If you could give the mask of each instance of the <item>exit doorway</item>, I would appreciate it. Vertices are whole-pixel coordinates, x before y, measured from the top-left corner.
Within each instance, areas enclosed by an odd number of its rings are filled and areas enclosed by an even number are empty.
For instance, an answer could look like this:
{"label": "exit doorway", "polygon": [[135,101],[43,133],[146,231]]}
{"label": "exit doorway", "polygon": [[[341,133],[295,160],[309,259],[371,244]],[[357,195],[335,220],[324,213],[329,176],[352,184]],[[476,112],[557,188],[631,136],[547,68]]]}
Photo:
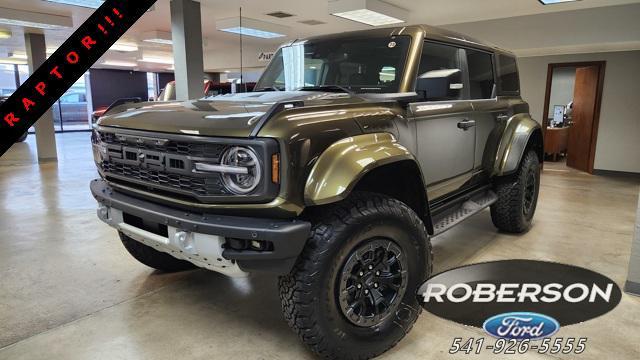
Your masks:
{"label": "exit doorway", "polygon": [[566,161],[566,166],[588,173],[593,173],[604,81],[606,62],[554,63],[548,65],[545,101],[543,113],[543,127],[545,131],[545,153],[550,156],[552,161]]}

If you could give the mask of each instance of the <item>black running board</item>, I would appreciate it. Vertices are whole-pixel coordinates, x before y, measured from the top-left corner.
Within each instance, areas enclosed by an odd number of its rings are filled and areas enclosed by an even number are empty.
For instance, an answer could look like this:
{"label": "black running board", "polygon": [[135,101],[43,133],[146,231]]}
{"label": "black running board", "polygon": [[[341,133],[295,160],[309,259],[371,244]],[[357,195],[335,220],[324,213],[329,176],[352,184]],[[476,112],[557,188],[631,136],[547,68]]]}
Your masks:
{"label": "black running board", "polygon": [[440,235],[463,221],[476,214],[495,203],[498,199],[497,195],[491,190],[479,194],[456,206],[444,211],[443,213],[434,216],[434,236]]}

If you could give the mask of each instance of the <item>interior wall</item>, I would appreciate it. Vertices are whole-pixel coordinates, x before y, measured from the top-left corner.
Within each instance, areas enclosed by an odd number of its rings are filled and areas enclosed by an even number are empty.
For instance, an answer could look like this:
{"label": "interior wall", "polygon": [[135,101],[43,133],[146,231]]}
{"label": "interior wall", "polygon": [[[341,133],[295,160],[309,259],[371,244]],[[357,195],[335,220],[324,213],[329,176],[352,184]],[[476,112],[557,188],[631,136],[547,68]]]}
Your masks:
{"label": "interior wall", "polygon": [[543,113],[548,63],[556,63],[590,61],[607,61],[606,70],[594,168],[600,170],[605,170],[640,173],[640,51],[628,51],[591,54],[562,55],[519,58],[520,74],[523,98],[529,102],[532,114],[537,121],[541,121]]}
{"label": "interior wall", "polygon": [[90,76],[91,96],[94,110],[101,107],[107,107],[117,100],[123,98],[140,97],[143,101],[148,98],[147,79],[146,72],[131,71],[125,70],[97,69],[90,69]]}
{"label": "interior wall", "polygon": [[634,4],[541,14],[448,25],[443,27],[486,41],[496,44],[501,47],[513,51],[520,56],[531,56],[576,53],[592,53],[598,51],[609,51],[613,50],[626,51],[640,49],[640,22],[637,17],[640,12],[640,3]]}
{"label": "interior wall", "polygon": [[[240,47],[239,43],[221,43],[213,49],[205,50],[204,59],[204,67],[206,72],[217,71],[227,69],[239,69],[240,61]],[[260,58],[260,54],[277,51],[279,44],[257,44],[245,42],[243,45],[243,66],[246,68],[263,68],[267,66],[269,62]]]}
{"label": "interior wall", "polygon": [[553,118],[553,110],[555,105],[567,105],[573,100],[576,72],[576,68],[556,68],[553,73],[551,90],[550,95],[549,114],[549,118]]}
{"label": "interior wall", "polygon": [[175,75],[172,73],[158,73],[158,90],[160,91],[165,88],[167,83],[175,80]]}

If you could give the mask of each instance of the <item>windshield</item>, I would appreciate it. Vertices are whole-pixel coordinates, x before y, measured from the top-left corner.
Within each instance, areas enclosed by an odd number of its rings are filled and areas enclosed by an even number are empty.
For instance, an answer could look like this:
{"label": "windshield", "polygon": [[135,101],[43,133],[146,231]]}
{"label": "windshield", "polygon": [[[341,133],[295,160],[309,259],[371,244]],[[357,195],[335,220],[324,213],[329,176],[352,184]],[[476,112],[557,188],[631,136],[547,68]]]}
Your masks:
{"label": "windshield", "polygon": [[254,91],[277,90],[291,90],[336,87],[359,93],[394,93],[398,91],[405,65],[407,54],[411,39],[407,36],[401,36],[389,37],[382,37],[304,42],[281,48],[275,55],[257,84]]}

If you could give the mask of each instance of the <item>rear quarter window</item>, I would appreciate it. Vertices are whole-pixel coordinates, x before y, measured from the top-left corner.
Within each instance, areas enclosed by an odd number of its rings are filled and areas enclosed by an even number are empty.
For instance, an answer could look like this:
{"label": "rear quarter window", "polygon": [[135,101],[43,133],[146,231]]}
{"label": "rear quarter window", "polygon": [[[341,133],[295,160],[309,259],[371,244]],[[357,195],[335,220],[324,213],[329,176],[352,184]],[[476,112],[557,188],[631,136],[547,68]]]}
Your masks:
{"label": "rear quarter window", "polygon": [[497,56],[498,60],[498,85],[501,94],[508,95],[518,95],[520,92],[520,88],[518,71],[516,59],[511,56],[501,54]]}

